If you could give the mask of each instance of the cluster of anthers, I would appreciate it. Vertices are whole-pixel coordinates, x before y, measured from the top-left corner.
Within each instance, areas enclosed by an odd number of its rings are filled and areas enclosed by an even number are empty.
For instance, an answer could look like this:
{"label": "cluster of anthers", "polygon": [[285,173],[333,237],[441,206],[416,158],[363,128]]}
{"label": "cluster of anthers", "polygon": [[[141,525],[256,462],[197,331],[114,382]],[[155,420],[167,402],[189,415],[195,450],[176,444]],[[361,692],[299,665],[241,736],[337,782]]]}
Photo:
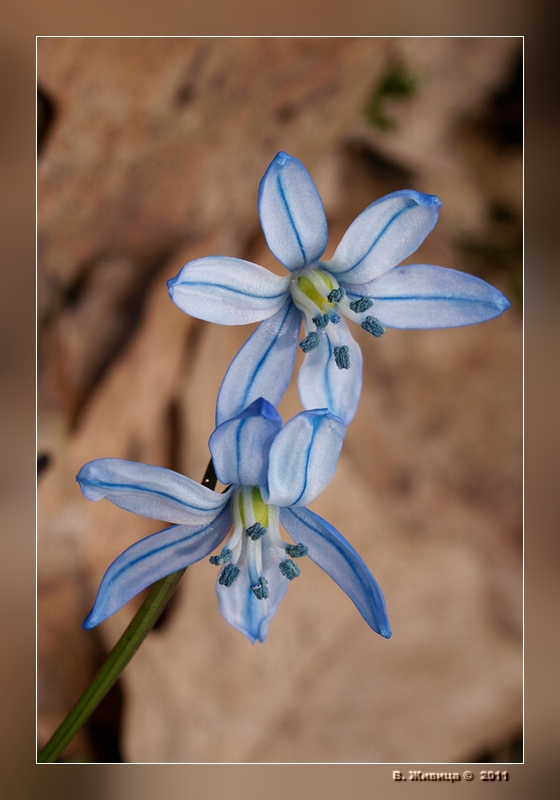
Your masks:
{"label": "cluster of anthers", "polygon": [[313,265],[294,275],[291,280],[290,290],[293,301],[303,314],[306,336],[298,343],[304,353],[309,353],[320,345],[320,335],[325,334],[330,341],[336,366],[340,369],[350,369],[349,347],[343,343],[337,328],[340,321],[339,311],[350,320],[359,324],[365,330],[378,338],[385,332],[385,328],[376,317],[369,315],[363,318],[362,314],[373,306],[372,300],[365,295],[353,300],[349,300],[346,291],[331,273],[320,268],[320,261],[318,265]]}
{"label": "cluster of anthers", "polygon": [[232,534],[219,555],[210,557],[210,564],[223,567],[218,579],[220,585],[230,587],[240,575],[241,570],[237,562],[247,565],[250,587],[257,600],[267,599],[270,595],[267,579],[263,575],[263,564],[262,549],[263,541],[267,537],[278,559],[278,568],[285,578],[292,580],[300,575],[300,569],[292,559],[307,556],[308,548],[302,544],[290,544],[283,541],[280,534],[279,511],[278,506],[264,504],[259,487],[237,487],[234,491],[231,503],[234,525]]}

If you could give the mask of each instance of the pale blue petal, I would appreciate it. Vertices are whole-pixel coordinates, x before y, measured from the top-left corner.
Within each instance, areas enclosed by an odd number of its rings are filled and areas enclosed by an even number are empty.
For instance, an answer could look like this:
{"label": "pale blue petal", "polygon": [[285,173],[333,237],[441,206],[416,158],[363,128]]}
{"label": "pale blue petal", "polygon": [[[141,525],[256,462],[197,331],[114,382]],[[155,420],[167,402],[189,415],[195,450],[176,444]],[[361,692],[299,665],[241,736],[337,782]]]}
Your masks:
{"label": "pale blue petal", "polygon": [[218,596],[219,610],[225,620],[248,637],[252,643],[256,641],[264,642],[268,631],[268,626],[286,592],[289,581],[280,573],[278,557],[269,541],[269,537],[265,536],[262,541],[263,555],[263,576],[267,579],[270,596],[266,599],[258,600],[252,592],[249,579],[245,547],[237,564],[241,571],[238,577],[232,585],[228,587],[216,583],[216,591]]}
{"label": "pale blue petal", "polygon": [[184,312],[196,318],[223,325],[240,325],[262,320],[274,315],[282,306],[286,298],[290,277],[281,277],[253,263],[231,257],[211,256],[198,259],[188,263],[175,278],[168,281],[168,288],[171,299]]}
{"label": "pale blue petal", "polygon": [[342,239],[332,259],[324,264],[343,285],[368,282],[396,266],[416,250],[436,224],[441,203],[436,196],[424,194],[411,190],[402,190],[384,196],[367,207],[353,222]]}
{"label": "pale blue petal", "polygon": [[216,515],[229,499],[229,495],[216,493],[204,486],[180,474],[165,468],[112,458],[105,458],[89,462],[81,469],[76,478],[85,497],[93,501],[106,498],[119,507],[145,517],[180,524],[201,524],[203,520]]}
{"label": "pale blue petal", "polygon": [[232,484],[242,486],[259,486],[266,487],[269,451],[273,440],[282,426],[282,420],[275,408],[266,400],[259,398],[234,418],[223,423],[213,432],[209,440],[209,445],[216,475],[223,484]]}
{"label": "pale blue petal", "polygon": [[273,442],[270,450],[268,480],[269,496],[267,502],[272,505],[283,506],[305,505],[311,502],[320,494],[330,481],[334,473],[346,430],[342,421],[323,408],[300,413],[290,420],[280,431]]}
{"label": "pale blue petal", "polygon": [[360,347],[353,338],[343,318],[337,325],[341,344],[348,346],[350,357],[350,369],[340,370],[336,365],[333,353],[333,346],[326,335],[321,335],[319,346],[306,355],[298,376],[298,388],[302,404],[306,409],[321,408],[328,408],[332,413],[341,418],[346,425],[350,423],[356,411],[360,396],[362,384],[362,366],[363,360]]}
{"label": "pale blue petal", "polygon": [[232,418],[258,398],[263,397],[276,407],[282,397],[290,381],[294,367],[301,324],[301,313],[289,298],[278,312],[260,325],[237,354],[228,369],[221,386],[217,401],[216,418],[216,426]]}
{"label": "pale blue petal", "polygon": [[200,560],[210,553],[222,542],[231,527],[232,522],[230,506],[227,504],[214,518],[194,526],[180,525],[168,528],[145,538],[136,543],[123,552],[109,567],[102,580],[93,609],[83,623],[84,628],[89,629],[94,627],[117,611],[143,589],[177,570],[182,569]]}
{"label": "pale blue petal", "polygon": [[374,631],[386,638],[391,637],[391,632],[383,595],[377,581],[359,555],[338,531],[321,517],[304,508],[280,509],[280,521],[295,542],[304,544],[308,549],[308,557],[326,572],[350,598],[366,621]]}
{"label": "pale blue petal", "polygon": [[299,269],[318,260],[326,248],[328,235],[327,223],[321,199],[307,171],[301,162],[285,153],[279,152],[269,166],[260,183],[258,199],[258,208],[262,227],[268,246],[281,263],[291,270]]}
{"label": "pale blue petal", "polygon": [[398,328],[438,328],[470,325],[494,318],[510,307],[510,303],[501,292],[484,281],[472,275],[443,267],[421,264],[397,267],[364,287],[358,294],[368,295],[373,301],[373,305],[366,313],[378,318],[386,326]]}

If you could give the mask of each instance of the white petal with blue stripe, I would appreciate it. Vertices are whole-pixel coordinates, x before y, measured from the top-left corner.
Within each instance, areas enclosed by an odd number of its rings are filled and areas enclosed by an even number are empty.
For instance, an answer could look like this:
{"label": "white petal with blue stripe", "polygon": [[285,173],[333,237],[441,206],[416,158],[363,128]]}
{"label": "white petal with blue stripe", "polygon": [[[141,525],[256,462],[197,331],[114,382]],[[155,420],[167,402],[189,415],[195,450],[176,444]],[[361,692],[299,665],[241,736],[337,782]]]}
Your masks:
{"label": "white petal with blue stripe", "polygon": [[168,288],[171,299],[184,312],[196,318],[223,325],[240,325],[262,320],[274,315],[283,305],[287,295],[290,277],[281,277],[255,264],[240,259],[218,256],[210,256],[195,260],[186,264],[177,276],[168,282]]}
{"label": "white petal with blue stripe", "polygon": [[383,595],[377,582],[367,566],[346,539],[329,523],[306,508],[284,509],[280,511],[280,522],[295,541],[308,547],[308,557],[324,570],[350,598],[370,627],[385,638],[392,636]]}
{"label": "white petal with blue stripe", "polygon": [[310,176],[301,162],[285,153],[280,151],[271,163],[262,179],[259,187],[258,206],[262,229],[269,248],[282,264],[291,270],[300,269],[318,260],[326,248],[328,235],[327,223],[321,199]]}

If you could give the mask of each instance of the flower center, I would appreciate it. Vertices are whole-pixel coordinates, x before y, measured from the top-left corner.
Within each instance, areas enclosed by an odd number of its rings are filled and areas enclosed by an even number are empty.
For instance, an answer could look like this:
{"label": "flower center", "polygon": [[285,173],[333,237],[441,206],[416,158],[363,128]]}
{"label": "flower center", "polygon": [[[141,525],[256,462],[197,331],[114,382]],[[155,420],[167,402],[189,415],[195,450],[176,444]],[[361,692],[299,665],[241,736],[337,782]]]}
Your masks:
{"label": "flower center", "polygon": [[324,328],[330,320],[335,325],[340,319],[335,312],[336,305],[346,293],[339,285],[335,277],[330,273],[313,265],[293,275],[290,288],[295,305],[303,312],[307,319],[313,322],[317,328]]}
{"label": "flower center", "polygon": [[364,296],[351,301],[332,273],[320,267],[320,262],[293,274],[289,288],[293,301],[304,315],[306,335],[299,343],[300,347],[306,355],[320,345],[323,333],[327,336],[330,342],[335,363],[339,369],[350,369],[350,353],[348,345],[344,344],[343,333],[336,327],[340,321],[339,312],[361,325],[363,329],[377,337],[382,335],[386,329],[374,316],[362,316],[373,304],[371,299]]}
{"label": "flower center", "polygon": [[243,568],[247,570],[250,588],[257,600],[266,600],[270,595],[267,580],[263,573],[263,548],[266,542],[269,546],[266,549],[267,557],[276,557],[279,570],[286,579],[292,580],[300,574],[299,568],[292,559],[304,556],[309,552],[304,544],[289,545],[281,540],[279,526],[279,510],[277,506],[265,504],[258,487],[237,487],[233,493],[231,502],[234,521],[234,531],[219,555],[210,557],[210,563],[223,567],[218,580],[221,585],[229,588],[237,580]]}

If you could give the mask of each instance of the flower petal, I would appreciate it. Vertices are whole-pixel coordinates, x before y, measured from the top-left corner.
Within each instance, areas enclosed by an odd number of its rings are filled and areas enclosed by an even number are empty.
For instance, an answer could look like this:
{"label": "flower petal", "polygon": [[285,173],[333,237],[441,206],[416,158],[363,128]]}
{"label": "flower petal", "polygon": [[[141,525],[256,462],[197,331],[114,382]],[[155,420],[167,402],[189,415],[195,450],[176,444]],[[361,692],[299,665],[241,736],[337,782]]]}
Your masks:
{"label": "flower petal", "polygon": [[110,565],[101,582],[93,609],[83,623],[84,628],[91,629],[116,612],[138,593],[161,578],[198,561],[214,550],[223,540],[231,527],[232,521],[230,508],[228,503],[212,520],[207,520],[197,525],[181,525],[168,528],[145,538],[134,544],[126,550]]}
{"label": "flower petal", "polygon": [[324,265],[344,284],[366,283],[393,268],[415,251],[435,226],[441,202],[437,196],[424,194],[411,190],[401,190],[384,196],[367,207],[352,223],[343,237],[332,259]]}
{"label": "flower petal", "polygon": [[270,451],[268,477],[269,498],[266,503],[279,506],[306,505],[317,497],[329,483],[334,473],[346,430],[342,421],[323,408],[302,412],[290,420],[281,430],[273,441]]}
{"label": "flower petal", "polygon": [[294,540],[307,546],[309,558],[325,571],[350,598],[371,628],[386,638],[391,637],[391,632],[383,595],[377,581],[359,555],[338,531],[326,521],[306,508],[280,509],[280,521]]}
{"label": "flower petal", "polygon": [[361,350],[349,331],[343,318],[337,325],[337,331],[341,344],[349,347],[350,369],[338,369],[333,354],[333,345],[326,335],[321,335],[319,346],[306,355],[298,376],[298,388],[302,404],[306,409],[321,408],[328,408],[330,412],[341,418],[347,426],[355,414],[360,396],[362,384],[362,366],[363,360]]}
{"label": "flower petal", "polygon": [[266,487],[269,455],[269,451],[273,440],[282,426],[282,420],[275,408],[266,400],[259,398],[234,418],[223,423],[213,432],[209,440],[209,445],[216,474],[219,480],[226,485],[230,483],[240,486],[259,486]]}
{"label": "flower petal", "polygon": [[279,311],[273,316],[261,323],[235,357],[227,371],[221,386],[217,401],[216,418],[216,426],[232,418],[258,398],[263,397],[275,406],[281,399],[291,379],[296,356],[301,324],[301,313],[289,298]]}
{"label": "flower petal", "polygon": [[283,152],[279,152],[269,166],[259,185],[258,206],[262,228],[269,248],[280,261],[290,270],[300,269],[320,258],[326,247],[328,235],[327,223],[321,199],[310,176],[301,162]]}
{"label": "flower petal", "polygon": [[396,267],[374,281],[364,291],[373,301],[373,306],[366,312],[376,317],[385,325],[397,328],[437,328],[469,325],[492,319],[500,314],[511,305],[501,292],[484,281],[472,275],[443,267],[421,264]]}
{"label": "flower petal", "polygon": [[212,519],[229,500],[229,494],[219,494],[180,474],[165,468],[112,458],[105,458],[89,462],[81,469],[76,478],[85,497],[93,501],[106,498],[119,507],[148,518],[183,524],[200,524],[210,516]]}
{"label": "flower petal", "polygon": [[258,600],[251,589],[248,572],[246,550],[245,545],[237,565],[241,571],[234,583],[228,587],[215,583],[220,613],[228,623],[246,635],[252,643],[256,641],[264,642],[267,635],[269,622],[276,612],[279,604],[285,595],[289,581],[280,573],[278,557],[266,535],[262,543],[262,559],[263,563],[262,574],[266,578],[270,595],[267,599]]}
{"label": "flower petal", "polygon": [[194,317],[211,322],[226,325],[239,325],[266,319],[278,311],[284,303],[288,289],[290,277],[281,277],[253,263],[231,257],[211,256],[198,259],[186,264],[176,277],[168,281],[168,288],[171,299],[184,312]]}

